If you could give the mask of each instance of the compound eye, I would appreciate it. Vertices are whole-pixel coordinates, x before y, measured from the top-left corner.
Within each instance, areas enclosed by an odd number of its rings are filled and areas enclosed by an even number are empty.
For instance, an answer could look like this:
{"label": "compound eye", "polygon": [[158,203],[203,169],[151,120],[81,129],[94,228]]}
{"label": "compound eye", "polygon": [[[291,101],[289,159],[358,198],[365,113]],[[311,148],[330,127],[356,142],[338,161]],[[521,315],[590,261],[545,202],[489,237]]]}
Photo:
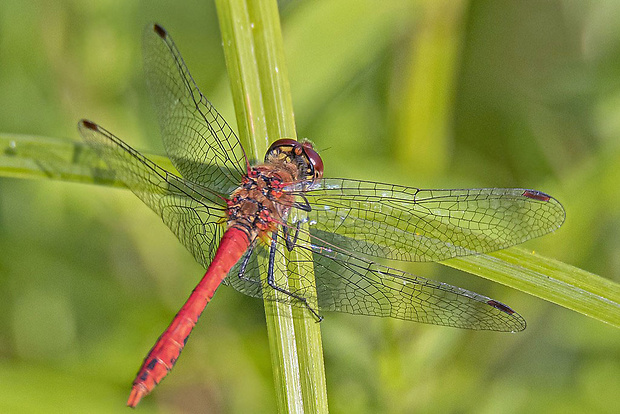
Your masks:
{"label": "compound eye", "polygon": [[[279,149],[284,152],[290,151],[297,157],[304,155],[308,161],[312,170],[312,175],[311,179],[315,182],[323,177],[323,162],[320,156],[313,148],[312,144],[307,141],[301,143],[293,139],[287,138],[280,139],[273,142],[267,151],[265,158],[265,162],[268,162],[273,153]],[[291,149],[285,149],[281,147],[287,147]]]}
{"label": "compound eye", "polygon": [[301,144],[297,141],[293,139],[287,138],[283,138],[285,139],[280,139],[273,142],[267,151],[267,154],[269,154],[273,151],[280,147],[286,146],[293,147],[295,150],[301,146]]}
{"label": "compound eye", "polygon": [[314,150],[312,144],[308,142],[304,142],[302,145],[305,153],[313,168],[314,172],[314,177],[313,179],[315,182],[322,178],[323,176],[324,167],[322,159],[318,153]]}

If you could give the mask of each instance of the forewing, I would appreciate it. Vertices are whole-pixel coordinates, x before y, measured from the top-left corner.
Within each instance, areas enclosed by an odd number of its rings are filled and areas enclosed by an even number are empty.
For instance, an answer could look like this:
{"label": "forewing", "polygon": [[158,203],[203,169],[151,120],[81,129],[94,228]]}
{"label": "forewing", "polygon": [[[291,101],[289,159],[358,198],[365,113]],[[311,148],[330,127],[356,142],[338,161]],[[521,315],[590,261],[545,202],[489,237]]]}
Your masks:
{"label": "forewing", "polygon": [[[325,241],[337,246],[345,243],[353,251],[368,258],[383,258],[406,261],[439,261],[458,256],[490,252],[509,247],[548,233],[560,227],[565,217],[564,209],[556,199],[536,190],[491,188],[480,189],[425,190],[388,184],[342,179],[326,179],[303,193],[312,208],[306,220],[312,229],[322,232]],[[290,220],[293,224],[297,218],[292,211]]]}
{"label": "forewing", "polygon": [[123,183],[146,204],[161,217],[163,221],[173,232],[199,263],[206,267],[211,261],[222,235],[225,212],[225,202],[223,197],[215,192],[174,175],[161,168],[106,130],[90,121],[82,120],[79,124],[80,133],[86,141],[115,174],[115,179]]}
{"label": "forewing", "polygon": [[[223,193],[228,194],[238,186],[247,170],[247,161],[242,147],[238,138],[224,119],[200,91],[192,77],[170,35],[160,25],[152,24],[145,29],[143,39],[144,68],[148,88],[155,106],[160,124],[164,146],[168,156],[183,177],[193,182],[203,184]],[[206,169],[205,164],[215,168]]]}

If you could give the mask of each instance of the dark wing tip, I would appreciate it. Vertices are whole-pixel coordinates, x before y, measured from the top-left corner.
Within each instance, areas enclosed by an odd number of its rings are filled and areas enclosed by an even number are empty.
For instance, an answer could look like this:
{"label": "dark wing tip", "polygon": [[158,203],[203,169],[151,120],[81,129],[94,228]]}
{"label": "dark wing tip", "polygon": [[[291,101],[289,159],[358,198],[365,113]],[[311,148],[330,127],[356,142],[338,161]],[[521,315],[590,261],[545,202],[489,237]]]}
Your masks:
{"label": "dark wing tip", "polygon": [[488,303],[487,304],[497,309],[510,315],[512,315],[516,312],[513,310],[508,306],[498,301],[494,300],[490,300],[486,302]]}
{"label": "dark wing tip", "polygon": [[89,129],[95,131],[99,131],[99,129],[98,125],[91,121],[84,119],[83,118],[80,122],[80,125],[87,129]]}
{"label": "dark wing tip", "polygon": [[153,24],[153,29],[155,33],[163,39],[166,39],[167,35],[168,36],[167,32],[163,27],[156,23]]}
{"label": "dark wing tip", "polygon": [[550,205],[549,209],[553,211],[551,212],[554,225],[548,229],[551,231],[557,229],[563,224],[566,218],[566,212],[563,206],[558,200],[551,196],[543,192],[535,190],[527,189],[523,191],[522,196],[544,203],[548,203]]}
{"label": "dark wing tip", "polygon": [[524,191],[522,195],[529,198],[540,201],[547,202],[552,198],[551,196],[547,194],[540,191],[534,190],[529,190],[529,189]]}
{"label": "dark wing tip", "polygon": [[511,308],[507,305],[495,300],[491,299],[486,302],[486,303],[496,309],[512,317],[512,325],[510,330],[513,332],[518,332],[523,331],[526,327],[526,321],[517,313]]}

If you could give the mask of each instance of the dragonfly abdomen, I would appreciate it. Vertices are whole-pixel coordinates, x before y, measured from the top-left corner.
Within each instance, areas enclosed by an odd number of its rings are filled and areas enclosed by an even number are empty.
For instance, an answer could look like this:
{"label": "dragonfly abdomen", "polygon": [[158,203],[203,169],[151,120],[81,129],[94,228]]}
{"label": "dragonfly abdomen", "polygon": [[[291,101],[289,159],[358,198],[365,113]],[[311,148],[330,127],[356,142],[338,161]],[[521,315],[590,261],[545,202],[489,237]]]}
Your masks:
{"label": "dragonfly abdomen", "polygon": [[133,383],[133,387],[127,403],[128,406],[135,407],[143,397],[149,393],[167,374],[172,368],[176,362],[201,314],[212,298],[216,290],[231,269],[247,250],[252,240],[246,229],[233,225],[227,230],[223,236],[214,258],[205,274],[184,305],[174,318],[166,330],[160,337],[145,359]]}

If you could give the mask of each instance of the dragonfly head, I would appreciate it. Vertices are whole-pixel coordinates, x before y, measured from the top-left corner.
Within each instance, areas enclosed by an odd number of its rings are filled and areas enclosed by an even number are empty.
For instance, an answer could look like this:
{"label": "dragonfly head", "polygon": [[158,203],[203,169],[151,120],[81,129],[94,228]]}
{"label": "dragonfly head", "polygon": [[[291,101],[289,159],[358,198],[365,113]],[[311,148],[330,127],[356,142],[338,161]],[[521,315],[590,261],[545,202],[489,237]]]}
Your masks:
{"label": "dragonfly head", "polygon": [[293,139],[279,139],[272,144],[267,151],[265,158],[265,162],[273,162],[279,160],[287,162],[295,163],[298,167],[300,174],[299,179],[311,181],[314,183],[318,181],[322,178],[324,169],[322,160],[309,141],[300,142]]}

